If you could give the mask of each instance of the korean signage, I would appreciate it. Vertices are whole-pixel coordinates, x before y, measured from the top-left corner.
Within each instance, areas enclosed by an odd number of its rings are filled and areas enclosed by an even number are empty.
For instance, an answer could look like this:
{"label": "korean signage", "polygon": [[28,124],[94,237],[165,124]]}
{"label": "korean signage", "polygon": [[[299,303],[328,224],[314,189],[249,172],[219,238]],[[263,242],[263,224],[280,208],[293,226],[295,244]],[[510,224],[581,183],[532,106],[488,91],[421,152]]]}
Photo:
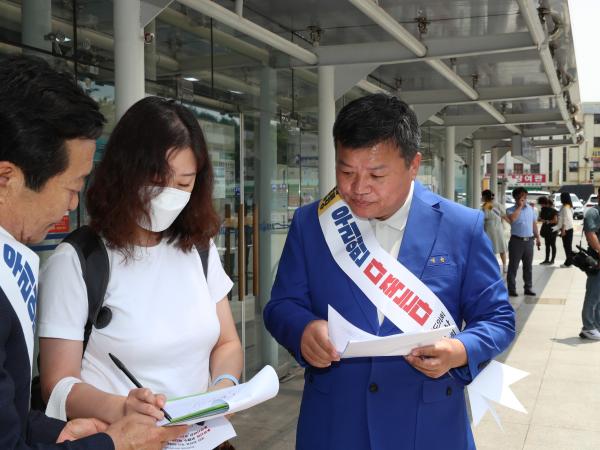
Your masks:
{"label": "korean signage", "polygon": [[514,174],[509,177],[514,184],[535,184],[537,185],[546,183],[546,174]]}

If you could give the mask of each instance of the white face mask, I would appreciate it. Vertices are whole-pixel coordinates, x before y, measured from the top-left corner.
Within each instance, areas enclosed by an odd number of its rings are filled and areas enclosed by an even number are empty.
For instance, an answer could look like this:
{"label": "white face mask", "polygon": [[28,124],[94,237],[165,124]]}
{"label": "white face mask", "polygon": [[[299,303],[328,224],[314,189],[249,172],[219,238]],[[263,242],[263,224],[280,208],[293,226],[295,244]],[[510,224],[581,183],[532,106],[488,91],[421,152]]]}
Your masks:
{"label": "white face mask", "polygon": [[155,232],[160,232],[165,230],[170,227],[177,217],[187,204],[192,193],[169,187],[147,186],[144,188],[148,191],[150,195],[157,195],[150,199],[150,209],[149,213],[152,224],[148,224],[145,218],[141,219],[139,225],[144,229]]}

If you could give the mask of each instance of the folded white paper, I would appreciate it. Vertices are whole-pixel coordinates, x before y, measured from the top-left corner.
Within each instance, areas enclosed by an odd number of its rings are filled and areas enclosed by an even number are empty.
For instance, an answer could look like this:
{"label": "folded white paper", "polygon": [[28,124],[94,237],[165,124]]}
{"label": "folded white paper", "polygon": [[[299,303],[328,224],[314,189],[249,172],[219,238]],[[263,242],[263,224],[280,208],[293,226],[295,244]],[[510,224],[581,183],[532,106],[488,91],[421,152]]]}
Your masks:
{"label": "folded white paper", "polygon": [[276,371],[270,366],[266,366],[251,379],[245,383],[228,388],[206,393],[192,395],[172,400],[168,400],[164,408],[172,418],[172,423],[165,419],[157,424],[163,426],[183,424],[192,424],[244,410],[277,396],[279,388],[279,381]]}
{"label": "folded white paper", "polygon": [[328,318],[329,338],[342,358],[389,356],[399,356],[408,355],[413,349],[424,346],[431,345],[443,338],[450,336],[453,327],[447,327],[431,330],[426,330],[381,337],[365,332],[349,322],[329,304],[328,309]]}
{"label": "folded white paper", "polygon": [[478,424],[488,409],[501,429],[502,429],[499,417],[492,405],[491,401],[523,413],[527,413],[526,409],[519,401],[509,386],[527,376],[527,372],[512,367],[495,361],[491,361],[484,370],[482,370],[472,382],[467,386],[471,407],[472,416],[474,425]]}

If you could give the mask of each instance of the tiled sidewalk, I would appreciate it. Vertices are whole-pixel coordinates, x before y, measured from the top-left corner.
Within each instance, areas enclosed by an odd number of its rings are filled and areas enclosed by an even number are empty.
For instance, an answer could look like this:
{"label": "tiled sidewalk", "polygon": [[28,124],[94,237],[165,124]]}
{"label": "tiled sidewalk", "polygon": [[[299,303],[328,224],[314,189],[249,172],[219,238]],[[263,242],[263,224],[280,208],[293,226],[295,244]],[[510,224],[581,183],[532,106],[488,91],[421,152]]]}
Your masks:
{"label": "tiled sidewalk", "polygon": [[[513,303],[517,312],[517,325],[518,335],[513,344],[500,358],[509,364],[529,372],[528,377],[513,385],[514,391],[527,409],[526,415],[497,406],[505,431],[499,429],[490,415],[486,416],[474,431],[478,450],[505,450],[518,449],[571,450],[600,449],[600,342],[582,341],[578,336],[581,326],[580,315],[585,288],[585,274],[577,269],[541,266],[542,253],[536,251],[534,266],[534,290],[539,294],[536,299],[517,297]],[[239,436],[233,443],[238,450],[286,450],[294,448],[296,423],[303,383],[300,371],[297,376],[282,384],[279,396],[263,405],[235,416],[233,421]],[[517,282],[518,289],[522,292],[521,275],[519,271]],[[556,262],[565,260],[561,247]]]}

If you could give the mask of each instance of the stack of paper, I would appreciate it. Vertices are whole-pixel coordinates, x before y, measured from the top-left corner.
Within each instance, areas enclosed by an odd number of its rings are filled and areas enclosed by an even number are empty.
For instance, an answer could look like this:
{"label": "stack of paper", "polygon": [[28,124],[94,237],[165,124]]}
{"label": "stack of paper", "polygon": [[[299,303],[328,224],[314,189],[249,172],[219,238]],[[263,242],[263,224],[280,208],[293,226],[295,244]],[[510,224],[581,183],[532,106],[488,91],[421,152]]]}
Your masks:
{"label": "stack of paper", "polygon": [[279,388],[279,379],[274,369],[270,366],[266,366],[248,382],[228,388],[206,393],[192,395],[175,399],[168,400],[164,408],[172,418],[171,422],[165,419],[157,424],[163,425],[194,424],[203,420],[212,419],[244,410],[277,396]]}
{"label": "stack of paper", "polygon": [[350,323],[333,308],[329,304],[328,311],[328,318],[329,338],[342,358],[389,356],[399,356],[408,355],[413,349],[424,346],[431,345],[443,338],[449,336],[453,328],[447,327],[431,330],[405,333],[382,337],[373,335],[362,330]]}

